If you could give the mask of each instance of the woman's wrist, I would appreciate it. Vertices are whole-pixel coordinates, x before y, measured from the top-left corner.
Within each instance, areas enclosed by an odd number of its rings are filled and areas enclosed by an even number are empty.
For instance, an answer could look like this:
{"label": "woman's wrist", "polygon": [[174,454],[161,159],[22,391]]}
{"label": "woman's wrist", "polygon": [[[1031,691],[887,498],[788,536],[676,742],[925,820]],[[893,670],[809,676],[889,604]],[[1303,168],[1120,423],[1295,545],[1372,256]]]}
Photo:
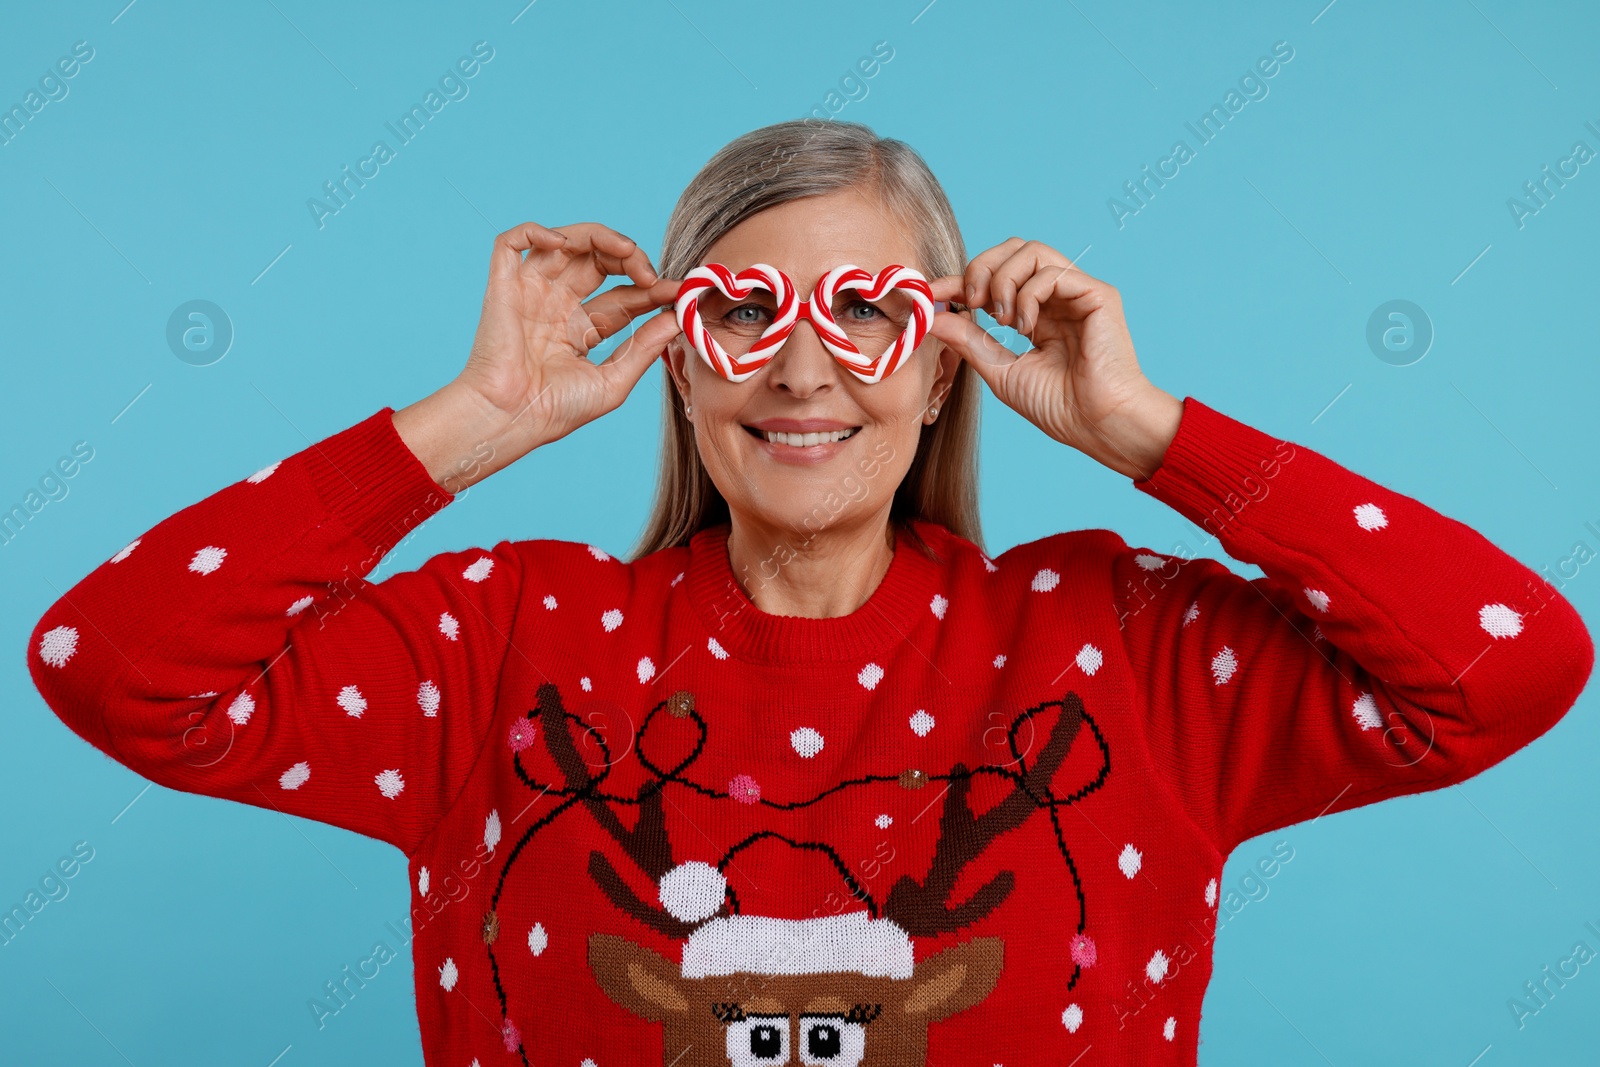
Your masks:
{"label": "woman's wrist", "polygon": [[394,412],[393,423],[398,434],[442,488],[455,495],[519,458],[523,452],[514,452],[510,445],[512,420],[473,389],[454,381],[415,403]]}
{"label": "woman's wrist", "polygon": [[1123,405],[1113,414],[1096,425],[1096,435],[1102,446],[1094,457],[1106,466],[1134,480],[1148,479],[1159,468],[1172,441],[1176,436],[1183,412],[1182,400],[1152,385],[1137,398]]}

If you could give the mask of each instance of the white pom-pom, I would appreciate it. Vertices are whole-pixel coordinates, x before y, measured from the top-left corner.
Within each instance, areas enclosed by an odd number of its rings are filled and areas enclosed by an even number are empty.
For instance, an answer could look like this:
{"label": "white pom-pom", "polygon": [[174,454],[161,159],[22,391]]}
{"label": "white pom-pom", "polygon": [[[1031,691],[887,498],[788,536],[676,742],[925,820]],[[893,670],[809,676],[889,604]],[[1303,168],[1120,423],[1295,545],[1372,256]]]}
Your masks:
{"label": "white pom-pom", "polygon": [[486,847],[492,851],[501,839],[501,822],[496,808],[490,812],[486,819],[483,839]]}
{"label": "white pom-pom", "polygon": [[527,940],[530,952],[537,957],[548,947],[548,934],[542,924],[536,922],[529,932]]}
{"label": "white pom-pom", "polygon": [[663,875],[659,883],[659,895],[662,906],[673,916],[684,922],[696,922],[709,918],[723,905],[726,897],[726,882],[721,872],[715,867],[701,861],[690,860],[676,866]]}
{"label": "white pom-pom", "polygon": [[452,958],[447,958],[442,965],[438,968],[440,985],[447,991],[452,990],[458,980],[459,974],[458,969]]}

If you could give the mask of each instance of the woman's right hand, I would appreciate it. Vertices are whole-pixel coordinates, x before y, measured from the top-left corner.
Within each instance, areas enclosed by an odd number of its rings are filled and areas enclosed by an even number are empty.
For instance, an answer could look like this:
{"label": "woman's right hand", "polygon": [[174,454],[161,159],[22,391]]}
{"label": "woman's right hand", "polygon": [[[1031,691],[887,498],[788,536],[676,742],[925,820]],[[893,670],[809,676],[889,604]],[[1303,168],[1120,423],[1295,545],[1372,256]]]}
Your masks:
{"label": "woman's right hand", "polygon": [[[394,415],[396,428],[440,484],[455,493],[526,454],[617,408],[678,330],[672,306],[679,282],[658,277],[647,256],[631,239],[599,223],[579,223],[553,228],[528,221],[496,236],[480,321],[466,366],[451,384]],[[666,304],[666,308],[643,323],[602,363],[591,362],[589,352],[639,316]],[[610,275],[624,275],[632,281],[587,299]]]}
{"label": "woman's right hand", "polygon": [[[668,341],[679,331],[670,307],[643,324],[602,363],[591,363],[588,352],[644,314],[674,300],[678,283],[659,279],[645,252],[628,237],[597,223],[579,223],[553,229],[528,221],[501,234],[495,239],[481,317],[468,362],[458,379],[496,409],[527,425],[532,447],[553,441],[619,406]],[[611,275],[626,275],[634,284],[617,286],[590,300],[590,295]]]}

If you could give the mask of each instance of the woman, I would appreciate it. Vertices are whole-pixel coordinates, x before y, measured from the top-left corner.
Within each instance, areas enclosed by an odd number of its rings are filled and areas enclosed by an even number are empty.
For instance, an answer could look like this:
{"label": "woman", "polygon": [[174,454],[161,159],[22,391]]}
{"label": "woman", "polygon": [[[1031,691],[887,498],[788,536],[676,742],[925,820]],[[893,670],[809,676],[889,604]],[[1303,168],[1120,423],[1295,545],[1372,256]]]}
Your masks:
{"label": "woman", "polygon": [[[1194,1063],[1225,857],[1244,840],[1304,819],[1469,779],[1547,731],[1577,699],[1594,663],[1589,633],[1566,600],[1475,531],[1322,457],[1154,386],[1138,368],[1117,292],[1040,242],[1011,239],[968,261],[947,199],[916,153],[857,124],[785,122],[726,145],[685,190],[668,224],[659,274],[633,241],[599,224],[517,226],[496,238],[480,327],[466,368],[446,387],[398,412],[388,408],[169,517],[95,569],[38,622],[28,656],[37,687],[73,731],[158,783],[327,821],[396,844],[410,860],[417,1001],[427,1063],[698,1064],[1068,1063],[1095,1046],[1102,1062]],[[659,355],[669,371],[659,494],[635,559],[552,539],[444,553],[374,586],[362,578],[392,546],[465,487],[616,407]],[[977,526],[977,381],[1056,441],[1087,453],[1217,536],[1223,549],[1266,573],[1249,582],[1218,563],[1135,548],[1101,528],[1060,533],[988,557]],[[692,311],[675,299],[705,263],[812,295],[780,348],[760,348],[786,303],[770,290],[701,288]],[[915,326],[919,298],[934,309],[926,337],[890,372],[861,374],[834,327],[869,357]],[[872,282],[896,265],[931,280],[886,291],[811,288],[852,263]],[[996,346],[961,306],[984,309],[1036,345],[1020,358]],[[627,328],[632,335],[598,365],[587,352]],[[629,282],[590,296],[612,274]]]}

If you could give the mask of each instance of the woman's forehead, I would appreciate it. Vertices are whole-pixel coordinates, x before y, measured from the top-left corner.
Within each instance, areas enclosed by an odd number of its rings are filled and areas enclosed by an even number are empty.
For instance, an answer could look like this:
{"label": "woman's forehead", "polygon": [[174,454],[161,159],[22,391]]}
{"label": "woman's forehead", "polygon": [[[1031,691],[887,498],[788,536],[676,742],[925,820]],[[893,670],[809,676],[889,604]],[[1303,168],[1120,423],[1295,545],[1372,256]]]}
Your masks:
{"label": "woman's forehead", "polygon": [[836,265],[853,264],[875,273],[892,263],[923,270],[912,234],[880,203],[851,189],[825,195],[807,197],[777,205],[739,223],[711,245],[701,262],[719,262],[736,272],[757,263],[766,263],[784,272],[798,287],[809,288]]}

